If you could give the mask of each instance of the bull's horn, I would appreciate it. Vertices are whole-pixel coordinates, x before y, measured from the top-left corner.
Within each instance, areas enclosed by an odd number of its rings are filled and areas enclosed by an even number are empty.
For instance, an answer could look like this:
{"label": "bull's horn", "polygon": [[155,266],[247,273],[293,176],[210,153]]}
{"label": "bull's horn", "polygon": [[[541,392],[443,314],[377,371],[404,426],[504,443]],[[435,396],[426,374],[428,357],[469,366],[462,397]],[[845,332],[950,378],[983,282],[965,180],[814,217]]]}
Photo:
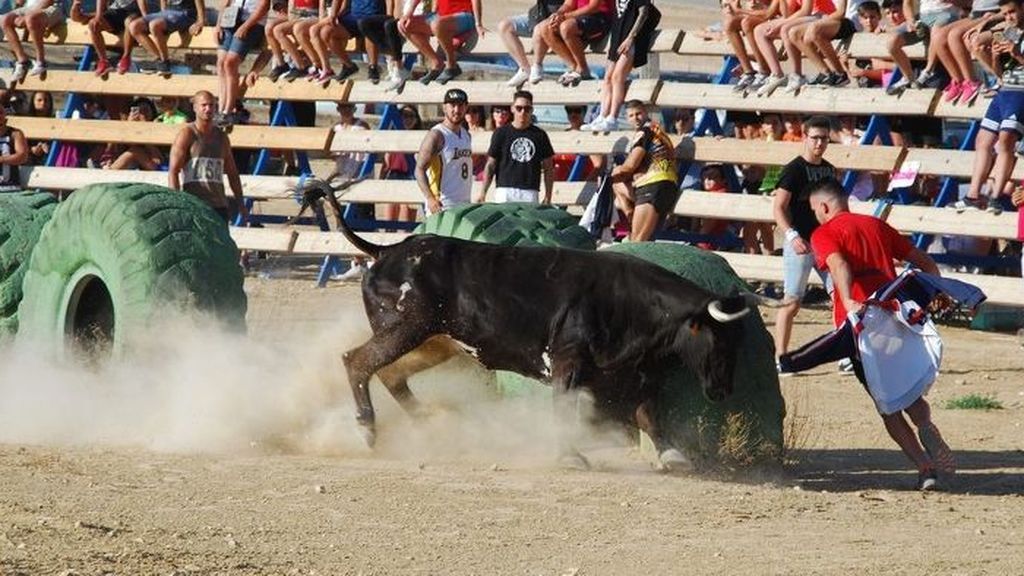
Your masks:
{"label": "bull's horn", "polygon": [[782,300],[770,298],[762,295],[751,292],[743,291],[742,295],[746,300],[750,306],[763,306],[771,308],[778,308],[783,306],[785,304]]}
{"label": "bull's horn", "polygon": [[708,311],[712,318],[719,322],[724,323],[730,322],[741,318],[750,312],[750,308],[745,306],[741,311],[734,313],[727,313],[722,310],[720,300],[714,300],[708,303]]}

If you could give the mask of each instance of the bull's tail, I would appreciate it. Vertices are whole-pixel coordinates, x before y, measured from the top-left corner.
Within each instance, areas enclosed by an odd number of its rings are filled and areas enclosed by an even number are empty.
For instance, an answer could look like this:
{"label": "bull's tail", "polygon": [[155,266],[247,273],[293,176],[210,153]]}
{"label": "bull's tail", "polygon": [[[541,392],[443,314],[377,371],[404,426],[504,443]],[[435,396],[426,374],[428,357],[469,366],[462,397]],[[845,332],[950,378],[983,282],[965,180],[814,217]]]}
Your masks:
{"label": "bull's tail", "polygon": [[330,200],[334,200],[335,209],[339,211],[337,221],[338,228],[348,241],[352,243],[357,249],[374,259],[378,259],[383,252],[386,246],[376,244],[362,238],[351,229],[347,223],[333,194],[330,194]]}
{"label": "bull's tail", "polygon": [[314,178],[307,181],[300,187],[291,191],[301,196],[301,205],[298,215],[286,223],[292,223],[298,220],[306,210],[311,208],[322,200],[326,201],[335,213],[338,228],[342,233],[357,249],[373,258],[377,259],[385,247],[368,241],[358,236],[345,222],[343,209],[337,198],[336,193],[344,191],[364,178],[360,178],[346,181],[340,184],[332,184],[323,180]]}

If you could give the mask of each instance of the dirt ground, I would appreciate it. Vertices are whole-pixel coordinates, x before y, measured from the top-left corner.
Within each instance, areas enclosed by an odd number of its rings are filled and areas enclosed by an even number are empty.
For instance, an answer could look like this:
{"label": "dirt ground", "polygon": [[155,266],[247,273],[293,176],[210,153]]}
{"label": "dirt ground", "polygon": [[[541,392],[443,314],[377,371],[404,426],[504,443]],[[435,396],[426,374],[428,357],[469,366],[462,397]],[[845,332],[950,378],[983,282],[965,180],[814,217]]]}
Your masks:
{"label": "dirt ground", "polygon": [[[374,388],[385,436],[377,453],[368,452],[353,435],[351,404],[336,353],[367,335],[356,286],[339,284],[316,290],[309,276],[248,280],[250,333],[246,340],[209,343],[196,335],[198,352],[167,352],[176,364],[187,364],[191,353],[210,363],[180,375],[164,364],[150,365],[142,390],[160,390],[161,375],[186,393],[130,404],[118,388],[119,373],[101,374],[83,390],[52,384],[67,375],[34,368],[14,385],[11,372],[0,371],[0,387],[7,409],[0,411],[0,575],[199,574],[483,574],[574,575],[669,574],[1019,574],[1024,572],[1024,351],[1014,336],[945,328],[945,370],[930,395],[935,418],[956,451],[961,471],[945,492],[921,494],[913,490],[915,475],[886,435],[866,395],[852,377],[839,376],[832,367],[781,381],[788,406],[789,457],[783,473],[772,477],[672,476],[654,471],[642,453],[605,437],[592,444],[593,471],[562,470],[553,464],[551,423],[544,424],[547,403],[536,399],[481,401],[480,373],[454,366],[413,387],[419,394],[449,388],[448,395],[433,398],[439,413],[425,424],[412,424]],[[1005,409],[988,411],[946,409],[946,400],[968,393],[992,394]],[[827,329],[827,313],[813,309],[799,316],[798,343]],[[34,404],[15,391],[49,390]]]}

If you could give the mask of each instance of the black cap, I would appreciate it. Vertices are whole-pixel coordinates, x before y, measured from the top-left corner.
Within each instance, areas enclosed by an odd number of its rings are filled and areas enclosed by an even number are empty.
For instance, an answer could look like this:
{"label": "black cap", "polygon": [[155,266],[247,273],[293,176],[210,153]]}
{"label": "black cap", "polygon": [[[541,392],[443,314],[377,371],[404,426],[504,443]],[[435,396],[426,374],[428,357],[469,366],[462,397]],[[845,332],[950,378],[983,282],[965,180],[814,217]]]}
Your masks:
{"label": "black cap", "polygon": [[464,90],[457,88],[453,88],[448,90],[445,94],[443,101],[445,104],[450,103],[468,103],[468,96]]}

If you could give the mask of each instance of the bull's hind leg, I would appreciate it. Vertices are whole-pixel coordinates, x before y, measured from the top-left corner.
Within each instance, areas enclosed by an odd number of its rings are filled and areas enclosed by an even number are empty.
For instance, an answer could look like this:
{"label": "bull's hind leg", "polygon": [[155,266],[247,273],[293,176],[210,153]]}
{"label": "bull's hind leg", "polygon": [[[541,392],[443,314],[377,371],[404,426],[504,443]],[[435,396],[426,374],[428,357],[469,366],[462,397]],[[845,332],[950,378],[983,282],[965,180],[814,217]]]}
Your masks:
{"label": "bull's hind leg", "polygon": [[656,423],[654,401],[646,400],[636,409],[635,417],[638,428],[649,436],[655,447],[659,462],[663,469],[669,471],[684,471],[692,469],[692,462],[679,450],[671,446],[665,439]]}
{"label": "bull's hind leg", "polygon": [[372,447],[375,440],[375,414],[369,391],[369,379],[382,368],[392,363],[421,344],[425,338],[422,334],[399,327],[393,327],[373,335],[370,340],[361,346],[346,352],[343,357],[357,409],[357,422],[367,444]]}
{"label": "bull's hind leg", "polygon": [[448,336],[436,336],[429,339],[421,345],[392,363],[379,370],[377,374],[387,389],[404,410],[412,416],[422,416],[421,405],[408,387],[408,378],[415,374],[422,372],[441,364],[461,352],[458,347]]}

